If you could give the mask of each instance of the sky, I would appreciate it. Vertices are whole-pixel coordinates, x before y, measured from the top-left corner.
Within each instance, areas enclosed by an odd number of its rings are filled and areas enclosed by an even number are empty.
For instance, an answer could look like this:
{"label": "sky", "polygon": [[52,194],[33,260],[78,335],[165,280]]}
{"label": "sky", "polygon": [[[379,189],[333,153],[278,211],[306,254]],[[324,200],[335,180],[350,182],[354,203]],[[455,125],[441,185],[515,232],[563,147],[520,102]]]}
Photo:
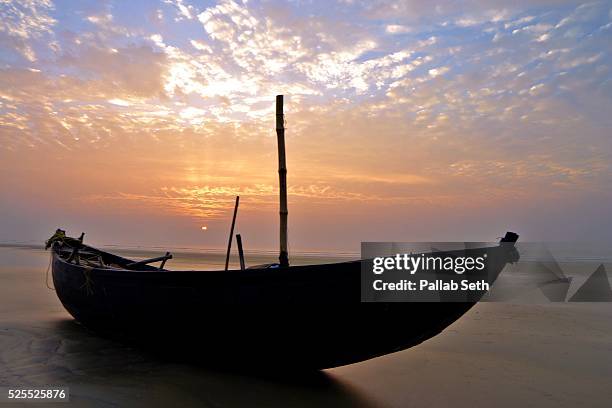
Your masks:
{"label": "sky", "polygon": [[435,2],[378,0],[308,1],[102,1],[0,0],[0,242],[41,242],[59,226],[96,244],[218,248],[226,246],[235,196],[241,196],[237,227],[247,249],[275,249],[278,244],[278,185],[274,95],[285,94],[290,251],[359,251],[360,241],[489,241],[512,229],[525,240],[612,240],[612,160],[611,3],[543,0]]}

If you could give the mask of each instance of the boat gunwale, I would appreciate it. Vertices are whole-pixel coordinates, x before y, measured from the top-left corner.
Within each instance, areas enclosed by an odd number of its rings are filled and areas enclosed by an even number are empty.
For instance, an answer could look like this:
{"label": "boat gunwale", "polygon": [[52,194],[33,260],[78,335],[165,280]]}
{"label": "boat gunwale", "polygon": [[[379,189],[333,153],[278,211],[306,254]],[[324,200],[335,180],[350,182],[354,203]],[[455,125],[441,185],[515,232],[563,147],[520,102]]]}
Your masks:
{"label": "boat gunwale", "polygon": [[[310,270],[313,268],[335,268],[341,265],[349,266],[352,264],[359,264],[364,261],[363,259],[338,262],[317,264],[297,265],[286,268],[260,268],[234,269],[222,270],[224,269],[196,270],[177,270],[161,269],[148,265],[152,269],[136,270],[117,267],[92,267],[84,265],[80,265],[69,262],[59,254],[60,247],[52,249],[54,259],[69,267],[74,267],[82,269],[89,268],[97,273],[111,272],[115,273],[119,272],[133,274],[156,274],[160,273],[167,274],[196,274],[200,273],[205,274],[246,274],[250,276],[259,275],[263,273],[273,275],[279,272],[285,272],[289,271],[296,272],[300,272],[303,270]],[[83,247],[89,250],[92,250],[102,255],[107,255],[112,257],[119,258],[126,263],[137,262],[131,259],[100,250],[94,247],[84,245]]]}

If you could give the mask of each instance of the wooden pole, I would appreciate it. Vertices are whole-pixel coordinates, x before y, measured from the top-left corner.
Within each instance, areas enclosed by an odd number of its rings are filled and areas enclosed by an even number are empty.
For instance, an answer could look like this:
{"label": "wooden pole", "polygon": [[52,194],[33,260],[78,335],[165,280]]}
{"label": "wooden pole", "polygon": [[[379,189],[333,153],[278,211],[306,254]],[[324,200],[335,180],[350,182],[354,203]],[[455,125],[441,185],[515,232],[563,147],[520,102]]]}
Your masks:
{"label": "wooden pole", "polygon": [[243,250],[242,243],[241,235],[240,234],[236,234],[236,238],[238,249],[239,254],[240,266],[241,270],[245,270],[245,263]]}
{"label": "wooden pole", "polygon": [[280,205],[280,250],[279,261],[281,267],[289,267],[288,255],[287,232],[287,220],[288,216],[287,201],[287,184],[286,177],[287,175],[285,149],[284,128],[283,99],[283,95],[276,95],[276,128],[278,144],[279,175]]}
{"label": "wooden pole", "polygon": [[229,270],[228,269],[230,255],[231,245],[233,238],[234,229],[237,212],[239,203],[239,196],[236,197],[235,205],[231,227],[228,244],[225,266],[225,271]]}
{"label": "wooden pole", "polygon": [[138,266],[147,265],[147,264],[162,261],[160,268],[161,269],[163,269],[164,265],[165,265],[166,261],[173,258],[173,256],[170,252],[166,252],[166,254],[162,256],[153,258],[147,259],[140,261],[129,263],[125,266],[130,268]]}

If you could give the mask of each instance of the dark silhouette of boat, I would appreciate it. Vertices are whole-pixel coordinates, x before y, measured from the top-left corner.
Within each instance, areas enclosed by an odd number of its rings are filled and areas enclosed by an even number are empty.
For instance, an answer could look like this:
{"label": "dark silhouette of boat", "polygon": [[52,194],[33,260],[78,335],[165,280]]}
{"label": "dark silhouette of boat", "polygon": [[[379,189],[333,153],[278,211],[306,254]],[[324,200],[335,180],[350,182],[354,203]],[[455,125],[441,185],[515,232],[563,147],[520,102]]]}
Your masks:
{"label": "dark silhouette of boat", "polygon": [[[52,275],[58,297],[71,315],[86,327],[102,334],[134,342],[156,350],[212,364],[266,367],[282,366],[293,369],[334,367],[365,360],[411,347],[434,336],[463,315],[485,294],[479,290],[463,298],[454,294],[440,296],[440,302],[362,302],[363,268],[371,270],[371,260],[319,265],[290,266],[287,241],[287,201],[283,101],[282,94],[276,97],[276,126],[279,152],[280,216],[280,263],[244,269],[240,236],[236,236],[241,262],[241,270],[227,270],[238,203],[237,197],[229,240],[225,271],[168,271],[163,267],[171,255],[140,261],[133,261],[83,244],[83,235],[78,239],[68,238],[61,229],[47,242],[52,249]],[[488,255],[487,269],[482,275],[472,274],[471,279],[485,278],[491,285],[506,264],[518,260],[518,253],[514,247],[519,235],[508,232],[499,245],[486,248],[467,248],[449,256],[473,256]],[[453,275],[441,273],[441,281],[451,279]],[[148,264],[162,261],[159,269]]]}
{"label": "dark silhouette of boat", "polygon": [[[485,292],[478,293],[463,302],[361,302],[362,264],[368,260],[330,264],[219,271],[170,271],[108,253],[73,241],[56,241],[52,247],[52,276],[58,297],[71,315],[86,327],[102,334],[131,341],[172,354],[179,353],[190,359],[216,364],[245,366],[256,364],[266,367],[285,366],[293,368],[327,368],[361,361],[411,347],[438,334],[468,311]],[[519,236],[508,232],[497,246],[462,250],[461,255],[477,256],[488,253],[488,280],[493,282],[505,265],[519,258],[513,244]]]}

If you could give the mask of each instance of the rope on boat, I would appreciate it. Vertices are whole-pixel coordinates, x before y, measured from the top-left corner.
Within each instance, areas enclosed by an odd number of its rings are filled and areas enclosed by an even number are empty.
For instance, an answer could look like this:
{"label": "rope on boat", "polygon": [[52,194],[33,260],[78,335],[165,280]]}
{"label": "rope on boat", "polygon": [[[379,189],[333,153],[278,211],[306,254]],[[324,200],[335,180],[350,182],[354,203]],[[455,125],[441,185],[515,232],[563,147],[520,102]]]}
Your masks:
{"label": "rope on boat", "polygon": [[50,286],[49,283],[49,272],[52,264],[53,256],[53,252],[50,252],[49,264],[48,265],[45,275],[45,283],[48,289],[55,291],[54,287]]}
{"label": "rope on boat", "polygon": [[81,285],[81,289],[85,288],[87,295],[92,295],[94,294],[93,287],[93,281],[90,274],[91,272],[94,268],[90,266],[83,266],[83,276],[85,277],[85,281],[83,285]]}

